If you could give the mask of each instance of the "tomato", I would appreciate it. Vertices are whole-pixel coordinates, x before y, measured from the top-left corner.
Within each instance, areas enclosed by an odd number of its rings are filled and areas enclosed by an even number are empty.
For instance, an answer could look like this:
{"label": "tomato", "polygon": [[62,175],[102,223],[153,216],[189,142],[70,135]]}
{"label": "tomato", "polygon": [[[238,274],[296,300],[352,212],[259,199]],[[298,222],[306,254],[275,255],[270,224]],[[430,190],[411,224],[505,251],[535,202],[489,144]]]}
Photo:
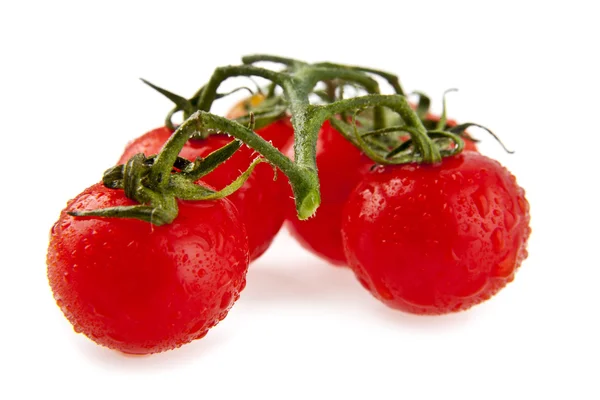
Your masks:
{"label": "tomato", "polygon": [[[363,175],[373,163],[331,126],[330,122],[326,121],[322,126],[319,135],[317,144],[316,155],[321,194],[321,204],[312,218],[302,221],[297,218],[295,208],[289,206],[287,226],[290,232],[302,246],[335,265],[345,265],[346,261],[341,240],[341,211],[350,193],[360,181]],[[293,155],[290,148],[289,155]]]}
{"label": "tomato", "polygon": [[[316,157],[321,191],[321,204],[315,216],[308,220],[301,221],[296,218],[295,210],[290,207],[288,213],[287,226],[291,234],[301,245],[332,264],[341,266],[347,264],[342,244],[341,233],[342,210],[350,194],[356,185],[361,181],[363,176],[375,163],[351,144],[326,121],[319,132]],[[429,113],[426,121],[429,129],[434,129],[436,123],[440,117]],[[465,150],[477,151],[475,143],[469,140],[465,140]],[[451,120],[446,124],[450,127],[456,126],[456,122]],[[292,149],[288,149],[288,155],[293,156]]]}
{"label": "tomato", "polygon": [[52,229],[47,258],[49,282],[57,303],[76,331],[83,333],[97,343],[126,353],[141,354],[154,353],[172,349],[204,336],[208,330],[224,318],[244,287],[248,264],[248,245],[244,227],[233,204],[227,199],[192,202],[179,200],[179,214],[172,224],[157,226],[136,219],[73,217],[66,212],[136,204],[120,190],[107,189],[101,184],[95,184],[69,202]]}
{"label": "tomato", "polygon": [[438,165],[411,164],[378,167],[364,178],[351,195],[343,212],[342,236],[345,253],[350,266],[363,286],[388,306],[417,314],[439,314],[466,309],[491,297],[514,278],[515,272],[527,255],[526,245],[530,230],[529,205],[522,189],[511,174],[497,162],[476,152],[464,152],[456,156],[446,158]]}
{"label": "tomato", "polygon": [[[281,172],[274,181],[274,171],[270,165],[264,163],[258,165],[241,188],[228,197],[238,209],[241,219],[245,223],[249,239],[250,259],[254,260],[264,253],[268,248],[281,227],[285,218],[285,209],[281,205],[285,203],[289,196],[287,179]],[[251,149],[244,146],[229,159],[203,178],[202,181],[218,189],[225,187],[237,178],[246,169],[258,154]],[[143,153],[147,156],[158,153],[172,133],[168,128],[162,127],[149,132],[130,143],[118,163],[123,164],[131,157],[138,153]],[[193,161],[197,157],[205,156],[229,143],[232,139],[226,135],[212,135],[205,139],[195,139],[188,141],[181,151],[179,156]],[[257,133],[277,147],[285,150],[293,136],[293,129],[287,120],[279,120],[261,129]]]}
{"label": "tomato", "polygon": [[230,109],[226,115],[227,119],[236,119],[243,116],[247,115],[250,111],[259,106],[267,99],[262,93],[258,93],[250,96],[238,102]]}

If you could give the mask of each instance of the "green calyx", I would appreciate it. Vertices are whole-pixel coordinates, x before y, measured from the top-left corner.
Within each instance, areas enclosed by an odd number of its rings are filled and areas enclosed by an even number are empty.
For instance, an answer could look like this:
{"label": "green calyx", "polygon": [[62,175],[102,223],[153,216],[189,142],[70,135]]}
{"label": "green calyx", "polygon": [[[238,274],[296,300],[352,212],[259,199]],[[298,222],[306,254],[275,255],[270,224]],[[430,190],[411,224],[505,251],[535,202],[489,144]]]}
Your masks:
{"label": "green calyx", "polygon": [[185,142],[202,126],[200,114],[198,111],[185,121],[174,133],[158,155],[148,157],[140,153],[133,156],[126,164],[113,167],[104,172],[103,182],[106,187],[116,189],[123,189],[127,197],[141,204],[132,206],[120,206],[93,210],[69,212],[72,216],[127,218],[139,219],[158,226],[170,223],[175,219],[178,213],[177,199],[188,200],[216,200],[230,195],[243,185],[257,165],[265,160],[258,156],[243,173],[233,182],[219,191],[215,191],[194,182],[212,171],[229,158],[241,147],[242,143],[236,140],[213,152],[205,158],[198,158],[192,162],[177,156]]}
{"label": "green calyx", "polygon": [[[141,204],[134,206],[88,211],[74,215],[138,218],[158,225],[171,222],[177,215],[177,199],[206,200],[227,196],[242,185],[257,164],[265,160],[283,172],[288,178],[294,194],[298,217],[305,220],[313,215],[320,203],[320,195],[316,161],[316,147],[319,131],[323,123],[329,120],[335,129],[378,164],[437,163],[446,157],[460,153],[464,147],[463,138],[471,138],[464,132],[467,128],[478,125],[470,123],[449,127],[446,118],[446,103],[444,98],[444,111],[437,122],[428,121],[430,98],[419,92],[413,93],[419,98],[415,107],[409,102],[397,76],[384,71],[369,68],[324,62],[311,64],[303,61],[278,56],[257,54],[242,58],[242,64],[217,68],[209,80],[189,100],[143,80],[142,81],[174,102],[175,107],[169,112],[165,121],[166,126],[175,129],[172,118],[177,112],[183,112],[184,121],[176,130],[158,155],[150,157],[138,154],[125,164],[110,169],[105,173],[104,182],[107,187],[124,190],[126,195]],[[242,142],[262,155],[237,180],[218,193],[193,183],[230,157]],[[294,131],[294,161],[292,161],[254,131],[290,115]],[[206,137],[213,133],[226,133],[238,140],[204,158],[191,162],[180,158],[178,154],[188,140]],[[262,96],[261,101],[246,108],[243,113],[232,120],[209,113],[213,102],[238,90],[247,90],[252,94]],[[229,93],[219,93],[219,88],[226,79],[242,76],[252,79],[256,77],[271,81],[264,90],[257,85],[256,91],[243,86]],[[381,94],[378,80],[384,80],[392,89],[395,94]],[[264,62],[279,64],[279,71],[255,65]],[[352,91],[354,96],[345,98]]]}

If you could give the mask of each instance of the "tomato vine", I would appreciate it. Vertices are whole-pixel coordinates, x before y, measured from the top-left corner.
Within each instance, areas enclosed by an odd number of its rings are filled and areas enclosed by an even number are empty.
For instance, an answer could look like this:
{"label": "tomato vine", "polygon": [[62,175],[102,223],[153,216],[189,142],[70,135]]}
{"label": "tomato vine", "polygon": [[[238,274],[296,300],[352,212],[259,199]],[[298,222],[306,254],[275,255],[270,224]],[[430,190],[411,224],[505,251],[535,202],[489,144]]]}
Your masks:
{"label": "tomato vine", "polygon": [[[118,170],[123,172],[123,181],[129,186],[138,185],[127,190],[128,196],[146,205],[134,206],[127,209],[97,210],[79,215],[111,216],[139,218],[160,224],[171,221],[177,214],[175,198],[199,200],[224,196],[241,186],[252,170],[254,164],[234,182],[228,190],[215,193],[205,188],[192,186],[189,171],[171,173],[177,161],[177,155],[186,142],[195,136],[204,137],[214,132],[225,132],[255,150],[263,157],[256,162],[266,161],[278,168],[288,177],[293,191],[298,217],[305,220],[314,214],[320,203],[320,194],[315,155],[318,132],[324,122],[329,120],[336,129],[374,161],[380,164],[400,164],[412,162],[439,163],[442,158],[460,153],[464,147],[463,134],[465,129],[476,124],[464,124],[445,130],[445,115],[433,130],[427,130],[419,116],[428,109],[429,99],[422,95],[416,111],[404,93],[397,76],[375,69],[330,63],[309,63],[289,58],[262,54],[243,57],[241,65],[218,67],[205,85],[189,100],[144,81],[174,102],[177,106],[167,115],[167,126],[174,126],[171,119],[176,112],[183,111],[185,120],[175,131],[160,153],[152,161],[137,156]],[[219,86],[227,79],[240,76],[264,78],[272,83],[269,94],[274,99],[274,87],[279,86],[284,94],[263,112],[234,120],[210,113],[212,103],[227,94],[218,93]],[[255,133],[257,121],[262,126],[280,117],[286,110],[290,112],[294,133],[294,161],[289,159],[270,143]],[[319,82],[333,83],[359,85],[367,94],[345,99],[334,99],[324,104],[311,104],[310,97]],[[356,115],[368,109],[372,110],[369,129],[360,131],[355,120]],[[215,156],[192,166],[186,164],[185,169],[207,170],[207,165],[217,166],[219,157]],[[409,140],[389,140],[383,145],[377,138],[391,132],[409,134]],[[387,81],[396,94],[381,94],[378,82],[370,75],[376,75]],[[254,65],[260,62],[278,63],[285,69],[277,71]],[[389,113],[385,109],[391,110],[394,119],[402,124],[389,125]],[[352,121],[335,118],[349,113],[353,114]]]}

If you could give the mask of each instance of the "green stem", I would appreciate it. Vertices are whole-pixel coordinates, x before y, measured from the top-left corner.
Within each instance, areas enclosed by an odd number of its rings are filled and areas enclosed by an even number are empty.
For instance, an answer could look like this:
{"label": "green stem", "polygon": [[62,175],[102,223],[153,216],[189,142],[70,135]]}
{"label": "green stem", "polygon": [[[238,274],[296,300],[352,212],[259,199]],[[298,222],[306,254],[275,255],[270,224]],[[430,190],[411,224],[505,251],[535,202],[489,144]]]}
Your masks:
{"label": "green stem", "polygon": [[278,85],[282,86],[284,82],[289,80],[288,76],[282,73],[262,68],[256,67],[252,65],[241,65],[239,66],[232,66],[220,67],[215,70],[211,78],[202,91],[198,100],[197,107],[198,110],[209,111],[212,104],[216,98],[218,88],[222,82],[229,78],[239,76],[258,76],[270,80]]}
{"label": "green stem", "polygon": [[294,139],[295,162],[300,165],[308,169],[316,170],[316,156],[313,151],[316,146],[320,125],[306,126],[310,121],[310,110],[312,107],[309,102],[307,85],[298,79],[294,79],[284,84],[283,87],[284,93],[288,100],[292,116],[291,121],[295,132]]}
{"label": "green stem", "polygon": [[404,96],[398,95],[381,95],[373,94],[360,97],[342,100],[326,105],[320,106],[323,112],[329,116],[341,113],[346,111],[379,106],[387,107],[398,113],[409,127],[414,127],[414,132],[409,132],[414,143],[415,147],[420,154],[423,162],[430,163],[436,163],[441,161],[441,155],[439,150],[433,141],[428,137],[426,129],[420,120],[418,116],[412,109],[409,103]]}
{"label": "green stem", "polygon": [[[320,66],[309,66],[298,72],[297,76],[313,88],[317,82],[338,79],[359,84],[369,93],[374,94],[379,94],[380,90],[377,81],[359,71],[351,69],[334,67]],[[385,126],[385,118],[383,111],[380,107],[375,107],[373,117],[374,125],[375,129],[379,129]]]}
{"label": "green stem", "polygon": [[351,70],[369,73],[380,76],[387,81],[397,94],[404,95],[404,92],[401,86],[399,79],[396,75],[383,71],[375,69],[365,67],[357,66],[350,66],[326,62],[315,64],[315,65],[320,66],[331,68],[342,69],[349,69]]}
{"label": "green stem", "polygon": [[305,62],[290,58],[272,55],[262,54],[256,54],[254,55],[250,55],[242,57],[242,62],[245,64],[252,64],[258,62],[270,62],[279,63],[291,67],[301,65],[305,65]]}
{"label": "green stem", "polygon": [[[193,117],[198,119],[199,124],[204,128],[214,129],[225,132],[240,140],[261,154],[264,158],[277,167],[288,177],[296,199],[296,207],[300,219],[305,219],[313,215],[320,203],[319,186],[314,157],[314,148],[312,142],[305,142],[301,147],[300,156],[307,161],[294,163],[268,142],[248,128],[234,121],[203,111],[198,111]],[[317,127],[316,131],[317,135],[320,126],[311,121],[309,125]],[[316,146],[316,134],[315,135],[314,146]]]}
{"label": "green stem", "polygon": [[403,130],[404,126],[403,125],[400,125],[396,126],[392,126],[376,130],[373,130],[365,133],[361,135],[362,137],[379,135],[387,133],[398,132],[404,131]]}
{"label": "green stem", "polygon": [[199,113],[195,112],[191,117],[184,121],[170,137],[163,146],[156,159],[149,175],[150,182],[153,188],[157,190],[166,188],[169,182],[169,177],[173,167],[181,150],[192,135],[201,130],[199,123]]}

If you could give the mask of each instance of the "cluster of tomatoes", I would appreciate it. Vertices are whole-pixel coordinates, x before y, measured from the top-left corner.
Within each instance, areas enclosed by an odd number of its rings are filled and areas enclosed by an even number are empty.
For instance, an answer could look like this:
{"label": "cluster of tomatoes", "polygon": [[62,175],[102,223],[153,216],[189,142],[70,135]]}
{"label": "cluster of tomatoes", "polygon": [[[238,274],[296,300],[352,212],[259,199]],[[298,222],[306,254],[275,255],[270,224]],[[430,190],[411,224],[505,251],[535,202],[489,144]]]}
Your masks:
{"label": "cluster of tomatoes", "polygon": [[[121,190],[110,189],[98,182],[70,201],[52,229],[48,254],[48,278],[57,303],[76,330],[100,344],[126,353],[145,354],[172,349],[202,337],[226,315],[244,288],[248,265],[265,252],[286,220],[294,237],[304,246],[332,264],[351,268],[364,288],[390,307],[418,314],[441,314],[466,309],[492,296],[513,279],[516,270],[527,255],[526,244],[529,234],[529,204],[514,177],[499,163],[478,153],[475,143],[467,140],[464,151],[437,164],[377,165],[325,121],[319,133],[316,154],[322,201],[314,217],[300,222],[296,214],[288,181],[268,164],[259,164],[242,187],[226,198],[207,201],[178,201],[179,214],[172,223],[158,226],[140,220],[72,216],[74,211],[133,205]],[[253,150],[244,146],[201,181],[219,190],[234,181],[257,157]],[[129,143],[118,163],[123,164],[136,154],[157,155],[174,131],[162,126]],[[255,132],[291,158],[294,132],[288,115]],[[189,140],[178,156],[190,160],[205,156],[231,142],[232,138],[224,134],[213,134],[206,138]],[[240,106],[231,111],[229,118],[240,117]],[[425,122],[435,122],[437,117],[428,114]]]}

